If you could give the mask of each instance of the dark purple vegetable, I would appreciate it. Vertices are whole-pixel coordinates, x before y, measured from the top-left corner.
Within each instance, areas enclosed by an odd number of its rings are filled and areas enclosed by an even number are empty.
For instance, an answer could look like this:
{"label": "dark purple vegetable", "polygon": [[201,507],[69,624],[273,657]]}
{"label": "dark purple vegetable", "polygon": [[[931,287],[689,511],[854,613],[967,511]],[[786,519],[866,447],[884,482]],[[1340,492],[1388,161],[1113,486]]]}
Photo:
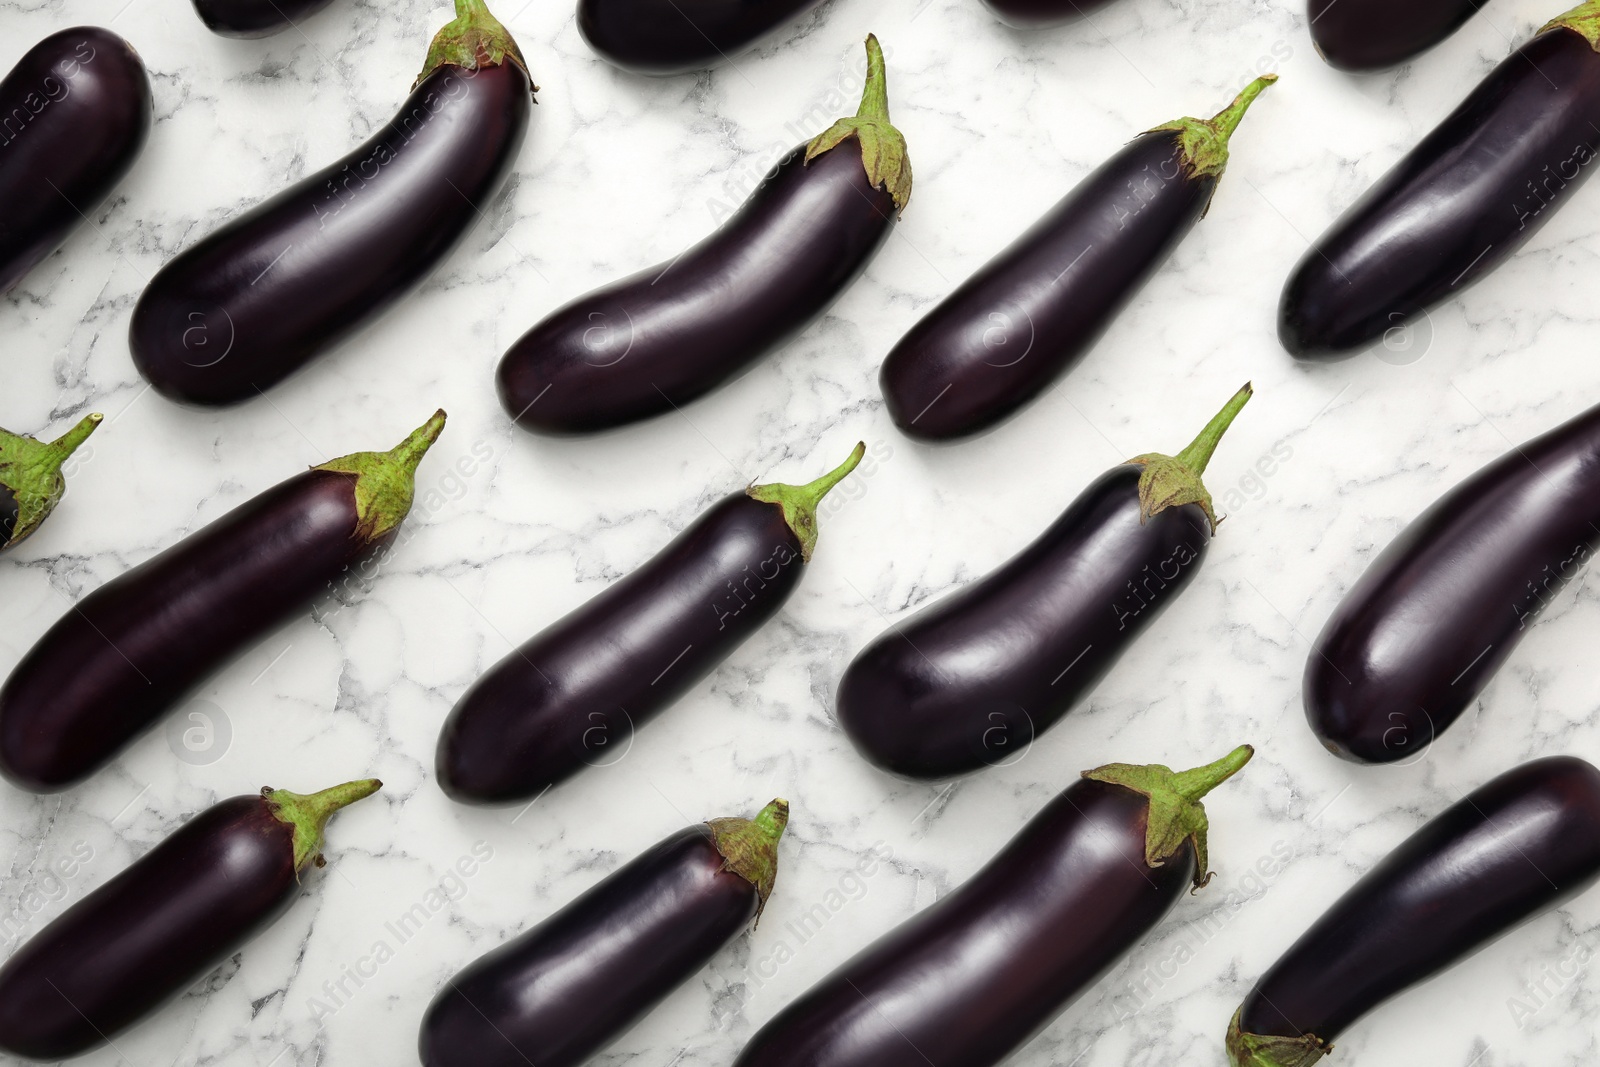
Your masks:
{"label": "dark purple vegetable", "polygon": [[824,495],[858,465],[866,447],[859,443],[843,465],[808,485],[762,484],[724,498],[646,563],[522,645],[474,683],[451,710],[437,744],[436,769],[441,788],[455,800],[485,805],[530,799],[588,765],[607,763],[627,753],[635,728],[661,712],[699,682],[776,613],[798,585],[817,539],[817,508]]}
{"label": "dark purple vegetable", "polygon": [[358,453],[328,462],[273,487],[79,601],[26,654],[0,689],[0,773],[14,784],[36,792],[58,792],[90,776],[230,659],[313,602],[347,571],[385,550],[412,505],[414,469],[444,426],[443,411],[388,453]]}
{"label": "dark purple vegetable", "polygon": [[1233,1067],[1310,1067],[1333,1049],[1331,1042],[1360,1017],[1389,998],[1461,961],[1518,925],[1573,898],[1600,879],[1600,771],[1581,759],[1559,756],[1531,761],[1495,778],[1423,826],[1352,887],[1258,981],[1231,1021],[1225,1041]]}
{"label": "dark purple vegetable", "polygon": [[1253,749],[1243,745],[1216,763],[1176,774],[1163,766],[1110,765],[1090,771],[1046,806],[993,860],[961,887],[881,938],[796,1000],[760,1030],[735,1062],[735,1067],[989,1067],[999,1063],[1036,1035],[1145,936],[1188,889],[1207,884],[1207,820],[1200,798],[1248,763]]}
{"label": "dark purple vegetable", "polygon": [[1312,40],[1319,54],[1333,67],[1352,72],[1376,71],[1399,64],[1430,48],[1452,34],[1483,6],[1484,0],[1408,0],[1404,4],[1386,0],[1307,0],[1307,14]]}
{"label": "dark purple vegetable", "polygon": [[141,59],[128,42],[105,28],[79,27],[54,33],[30,49],[0,84],[0,292],[5,292],[60,245],[98,207],[132,167],[146,143],[153,121],[151,85]]}
{"label": "dark purple vegetable", "polygon": [[1292,355],[1307,360],[1339,359],[1364,349],[1394,330],[1399,337],[1426,310],[1454,297],[1501,264],[1547,222],[1588,176],[1600,149],[1600,0],[1590,0],[1552,22],[1492,71],[1457,108],[1357,202],[1308,251],[1286,283],[1279,307],[1279,340]]}
{"label": "dark purple vegetable", "polygon": [[61,468],[103,420],[103,415],[89,414],[58,440],[46,443],[0,429],[0,551],[13,547],[28,537],[48,518],[60,501],[66,489]]}
{"label": "dark purple vegetable", "polygon": [[591,48],[608,62],[631,72],[659,75],[685,73],[711,67],[753,47],[818,4],[820,0],[692,0],[578,0],[577,21],[579,31]]}
{"label": "dark purple vegetable", "polygon": [[1001,22],[1018,29],[1046,28],[1077,21],[1109,5],[1113,0],[983,0],[984,4]]}
{"label": "dark purple vegetable", "polygon": [[191,0],[204,26],[220,36],[239,39],[255,39],[271,36],[300,23],[329,5],[332,0]]}
{"label": "dark purple vegetable", "polygon": [[859,112],[788,154],[724,227],[676,259],[602,288],[561,308],[523,335],[502,358],[496,378],[502,407],[524,428],[549,435],[603,430],[681,407],[741,374],[813,322],[862,271],[885,240],[911,193],[911,172],[904,139],[889,122],[883,56],[875,37],[868,37],[869,74]]}
{"label": "dark purple vegetable", "polygon": [[83,1053],[107,1042],[187,989],[278,919],[301,894],[301,876],[311,865],[322,866],[323,827],[334,812],[375,792],[382,783],[364,779],[308,796],[272,789],[225,800],[195,816],[171,836],[49,924],[0,967],[0,1050],[30,1059],[51,1061]]}
{"label": "dark purple vegetable", "polygon": [[129,341],[136,366],[157,391],[172,399],[201,405],[225,405],[253,398],[374,319],[422,281],[475,225],[508,178],[527,129],[532,106],[531,81],[515,42],[480,0],[455,0],[458,17],[436,34],[414,91],[393,119],[353,153],[237,217],[165,265],[146,289],[133,312]]}
{"label": "dark purple vegetable", "polygon": [[879,382],[891,417],[904,433],[923,440],[949,440],[990,429],[1038,397],[1089,350],[1205,212],[1228,160],[1228,140],[1251,103],[1277,76],[1265,75],[1248,86],[1229,107],[1211,120],[1183,118],[1140,135],[1088,177],[1031,228],[918,322],[887,356]]}
{"label": "dark purple vegetable", "polygon": [[1305,669],[1303,696],[1307,718],[1318,738],[1333,754],[1362,763],[1395,762],[1419,752],[1469,708],[1548,604],[1600,546],[1600,406],[1501,456],[1433,503],[1382,552],[1340,602],[1314,644]]}
{"label": "dark purple vegetable", "polygon": [[1217,522],[1201,476],[1224,432],[1252,394],[1248,383],[1177,457],[1146,453],[1108,471],[1090,485],[1042,535],[998,570],[891,628],[857,654],[842,678],[835,703],[838,721],[859,752],[877,766],[908,779],[934,779],[971,772],[1016,754],[1090,692],[1132,643],[1195,577]]}
{"label": "dark purple vegetable", "polygon": [[420,1057],[424,1067],[578,1067],[616,1039],[701,967],[761,912],[776,879],[778,842],[788,821],[788,802],[778,799],[752,819],[722,818],[686,829],[662,841],[538,925],[482,957],[454,976],[431,1004],[420,1028]]}

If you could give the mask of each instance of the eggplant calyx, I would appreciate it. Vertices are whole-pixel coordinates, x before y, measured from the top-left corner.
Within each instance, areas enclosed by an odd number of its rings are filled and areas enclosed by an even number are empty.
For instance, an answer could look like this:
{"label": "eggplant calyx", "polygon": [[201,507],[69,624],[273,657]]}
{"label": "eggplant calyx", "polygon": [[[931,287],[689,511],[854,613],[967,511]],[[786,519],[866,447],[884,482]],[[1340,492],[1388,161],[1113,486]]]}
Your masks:
{"label": "eggplant calyx", "polygon": [[882,188],[890,194],[897,208],[897,216],[904,211],[912,191],[912,170],[905,138],[890,121],[888,108],[885,65],[881,47],[874,34],[866,38],[868,69],[862,100],[856,116],[841,118],[807,145],[805,159],[807,163],[853,136],[858,142],[871,188]]}
{"label": "eggplant calyx", "polygon": [[1310,1067],[1332,1051],[1334,1046],[1311,1034],[1294,1037],[1255,1034],[1242,1031],[1240,1024],[1242,1006],[1230,1022],[1225,1043],[1231,1067]]}
{"label": "eggplant calyx", "polygon": [[1242,769],[1253,756],[1253,746],[1241,745],[1226,756],[1208,765],[1177,773],[1162,765],[1111,764],[1083,772],[1084,778],[1124,787],[1147,797],[1149,801],[1146,836],[1145,861],[1150,868],[1160,867],[1187,842],[1192,843],[1196,858],[1192,892],[1208,884],[1213,875],[1208,869],[1207,833],[1208,820],[1201,800],[1212,790]]}
{"label": "eggplant calyx", "polygon": [[800,486],[778,483],[751,486],[745,491],[750,498],[780,506],[787,524],[800,542],[802,561],[809,562],[814,551],[818,535],[817,509],[826,494],[857,467],[865,453],[865,442],[858,442],[848,458],[838,467],[813,482]]}
{"label": "eggplant calyx", "polygon": [[0,549],[9,548],[31,535],[57,506],[65,491],[65,481],[60,470],[65,462],[94,431],[103,420],[103,415],[94,413],[86,416],[60,438],[46,442],[0,429],[0,487],[9,490],[15,501],[17,512],[9,537],[0,542]]}
{"label": "eggplant calyx", "polygon": [[452,65],[470,72],[511,62],[528,78],[531,93],[536,94],[539,89],[533,82],[530,70],[517,44],[509,32],[489,10],[483,0],[455,0],[456,18],[440,29],[431,41],[423,69],[412,86],[413,90],[441,66]]}
{"label": "eggplant calyx", "polygon": [[709,820],[707,824],[712,833],[715,847],[724,859],[723,869],[739,875],[756,887],[759,901],[755,919],[757,925],[775,883],[778,861],[778,844],[788,822],[790,808],[787,800],[780,798],[773,800],[752,819],[732,817]]}
{"label": "eggplant calyx", "polygon": [[364,544],[371,544],[397,527],[410,511],[415,491],[415,470],[445,426],[446,413],[441,409],[390,452],[360,452],[335,459],[311,469],[353,474],[358,521],[355,536]]}
{"label": "eggplant calyx", "polygon": [[1176,456],[1154,453],[1142,454],[1127,462],[1143,467],[1138,486],[1141,525],[1166,509],[1190,503],[1198,505],[1206,515],[1213,535],[1221,520],[1214,514],[1212,497],[1202,481],[1203,474],[1223,435],[1253,394],[1252,384],[1247,381],[1189,445]]}
{"label": "eggplant calyx", "polygon": [[1277,80],[1277,74],[1266,74],[1258,78],[1243,89],[1229,106],[1210,119],[1187,117],[1157,127],[1147,132],[1176,131],[1185,169],[1191,178],[1213,177],[1220,178],[1226,167],[1229,156],[1228,141],[1252,103],[1266,88]]}
{"label": "eggplant calyx", "polygon": [[321,867],[326,864],[321,852],[324,842],[324,829],[330,817],[339,810],[376,792],[383,784],[375,778],[348,782],[307,796],[265,786],[260,794],[276,818],[293,828],[293,862],[297,878],[310,865]]}
{"label": "eggplant calyx", "polygon": [[1584,37],[1596,51],[1600,51],[1600,0],[1587,0],[1585,2],[1555,18],[1540,29],[1540,34],[1559,27],[1569,29]]}

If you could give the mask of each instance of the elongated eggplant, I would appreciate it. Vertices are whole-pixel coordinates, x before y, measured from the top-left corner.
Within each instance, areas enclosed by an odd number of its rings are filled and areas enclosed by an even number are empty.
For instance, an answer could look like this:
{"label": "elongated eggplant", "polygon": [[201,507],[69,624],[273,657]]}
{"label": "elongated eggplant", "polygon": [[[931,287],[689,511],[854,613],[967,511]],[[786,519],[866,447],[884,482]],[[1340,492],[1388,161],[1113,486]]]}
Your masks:
{"label": "elongated eggplant", "polygon": [[196,12],[205,26],[217,35],[238,39],[258,39],[274,35],[300,23],[329,5],[333,0],[192,0]]}
{"label": "elongated eggplant", "polygon": [[302,891],[301,876],[313,865],[321,867],[324,827],[334,812],[375,792],[382,783],[363,779],[305,796],[276,788],[225,800],[198,814],[167,839],[41,930],[0,968],[0,1049],[26,1058],[54,1061],[101,1046],[187,989],[283,915]]}
{"label": "elongated eggplant", "polygon": [[226,405],[253,398],[380,315],[431,273],[477,221],[508,178],[527,130],[535,90],[515,41],[479,0],[456,0],[457,17],[436,34],[414,91],[393,119],[354,152],[234,219],[165,265],[138,299],[128,336],[135,364],[156,390],[173,400],[202,405]]}
{"label": "elongated eggplant", "polygon": [[1354,354],[1394,331],[1397,337],[1429,309],[1455,296],[1502,264],[1556,213],[1588,176],[1600,146],[1600,0],[1590,0],[1553,21],[1494,69],[1471,94],[1314,243],[1288,279],[1279,304],[1279,339],[1289,353],[1304,360],[1330,360]]}
{"label": "elongated eggplant", "polygon": [[31,535],[54,511],[66,490],[61,468],[99,425],[104,417],[96,412],[85,417],[63,436],[48,443],[0,429],[0,551],[11,548]]}
{"label": "elongated eggplant", "polygon": [[1447,39],[1484,5],[1485,0],[1410,0],[1402,5],[1382,0],[1307,0],[1307,21],[1316,50],[1331,66],[1346,71],[1361,72],[1381,70],[1401,63]]}
{"label": "elongated eggplant", "polygon": [[1195,577],[1218,521],[1201,477],[1221,437],[1252,394],[1248,383],[1177,457],[1146,453],[1112,469],[1093,482],[1041,536],[995,572],[892,627],[857,654],[843,675],[836,698],[837,720],[858,751],[875,765],[902,777],[931,780],[965,773],[1012,758],[1090,692],[1133,642]]}
{"label": "elongated eggplant", "polygon": [[523,428],[546,434],[575,434],[606,429],[675,409],[731,380],[812,323],[861,272],[887,238],[911,191],[911,172],[904,139],[889,122],[883,55],[875,37],[868,37],[869,74],[857,117],[841,119],[813,141],[790,152],[723,228],[676,259],[602,288],[561,308],[522,336],[502,358],[497,376],[501,405]]}
{"label": "elongated eggplant", "polygon": [[358,453],[325,463],[273,487],[84,598],[43,635],[0,687],[0,773],[17,786],[37,792],[57,792],[87,778],[233,657],[327,592],[345,571],[384,551],[412,505],[414,469],[445,425],[442,410],[391,452]]}
{"label": "elongated eggplant", "polygon": [[694,826],[666,838],[540,924],[484,956],[453,977],[432,1002],[420,1027],[420,1058],[425,1067],[578,1067],[616,1039],[701,967],[761,912],[776,878],[778,842],[788,821],[789,804],[778,798],[753,819],[725,818]]}
{"label": "elongated eggplant", "polygon": [[1363,1015],[1391,997],[1461,961],[1525,921],[1559,906],[1600,880],[1600,771],[1583,760],[1559,755],[1528,762],[1490,781],[1426,824],[1365,875],[1307,930],[1256,984],[1230,1022],[1225,1042],[1233,1067],[1310,1067],[1333,1049],[1331,1042]]}
{"label": "elongated eggplant", "polygon": [[29,50],[0,84],[0,268],[0,294],[8,290],[67,239],[125,177],[144,148],[153,122],[152,91],[142,60],[127,41],[107,29],[84,26],[53,33]]}
{"label": "elongated eggplant", "polygon": [[1031,29],[1046,28],[1078,21],[1109,5],[1113,0],[983,0],[984,5],[1003,23],[1018,29]]}
{"label": "elongated eggplant", "polygon": [[1442,496],[1417,518],[1381,553],[1341,601],[1314,644],[1306,665],[1302,693],[1308,722],[1325,747],[1340,757],[1363,763],[1390,763],[1415,755],[1451,725],[1477,698],[1541,613],[1600,546],[1600,410],[1599,406],[1500,457]]}
{"label": "elongated eggplant", "polygon": [[686,73],[714,66],[753,47],[818,4],[821,0],[768,0],[756,5],[744,0],[578,0],[577,23],[581,36],[598,55],[619,68],[637,73],[663,75]]}
{"label": "elongated eggplant", "polygon": [[1012,1054],[1051,1022],[1149,932],[1187,890],[1207,885],[1207,818],[1200,799],[1249,762],[1253,749],[1244,745],[1213,764],[1176,774],[1164,766],[1113,764],[1086,772],[1031,820],[993,860],[961,887],[882,937],[804,994],[758,1032],[735,1062],[735,1067],[952,1067],[991,1067]]}
{"label": "elongated eggplant", "polygon": [[1183,118],[1142,134],[1102,165],[1030,229],[926,315],[888,354],[879,379],[888,410],[901,432],[923,440],[949,440],[990,429],[1039,396],[1088,351],[1205,212],[1228,161],[1228,140],[1253,100],[1277,78],[1267,74],[1254,82],[1212,120]]}
{"label": "elongated eggplant", "polygon": [[636,728],[684,695],[774,615],[798,585],[817,539],[817,508],[823,497],[858,465],[866,447],[859,443],[843,465],[808,485],[762,484],[724,498],[646,563],[506,656],[468,689],[449,714],[437,745],[436,770],[441,788],[458,802],[501,804],[532,798],[589,765],[609,764],[627,754]]}

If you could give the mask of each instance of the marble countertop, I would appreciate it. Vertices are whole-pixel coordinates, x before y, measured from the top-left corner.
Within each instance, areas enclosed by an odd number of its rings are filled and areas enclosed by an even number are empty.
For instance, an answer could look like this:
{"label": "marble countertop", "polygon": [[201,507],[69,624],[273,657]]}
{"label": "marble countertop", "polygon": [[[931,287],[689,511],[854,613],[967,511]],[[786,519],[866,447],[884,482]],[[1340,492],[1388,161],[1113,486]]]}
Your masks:
{"label": "marble countertop", "polygon": [[[43,435],[94,409],[108,418],[74,466],[66,503],[34,539],[0,561],[0,669],[6,670],[72,601],[308,463],[392,443],[442,405],[450,426],[421,471],[411,537],[370,587],[306,613],[204,686],[191,705],[82,788],[44,799],[0,786],[0,934],[7,950],[214,800],[271,785],[304,791],[371,774],[387,788],[332,824],[326,869],[284,919],[176,1004],[83,1064],[292,1067],[414,1063],[417,1019],[446,977],[682,825],[788,797],[795,807],[777,890],[759,930],[740,937],[598,1063],[725,1067],[757,1026],[865,942],[961,883],[1079,770],[1110,761],[1200,764],[1247,740],[1257,759],[1209,801],[1214,881],[1012,1062],[1018,1067],[1221,1065],[1223,1027],[1252,980],[1356,877],[1424,821],[1497,772],[1542,753],[1600,756],[1593,646],[1600,610],[1593,571],[1564,592],[1469,714],[1414,763],[1364,770],[1327,756],[1304,726],[1299,691],[1307,643],[1375,552],[1433,497],[1515,444],[1579,413],[1599,394],[1600,191],[1586,191],[1490,280],[1434,313],[1407,345],[1327,367],[1298,367],[1275,344],[1274,311],[1281,281],[1314,235],[1560,4],[1496,0],[1443,45],[1395,72],[1353,79],[1317,59],[1296,0],[1123,0],[1076,27],[1027,34],[1002,28],[974,0],[830,1],[770,48],[704,75],[655,80],[620,74],[587,52],[567,1],[499,0],[543,91],[510,191],[429,283],[379,324],[265,398],[223,413],[179,409],[145,389],[125,347],[129,313],[150,274],[221,220],[336,157],[386,119],[404,96],[447,4],[341,0],[298,30],[250,44],[211,37],[182,0],[0,0],[0,69],[50,31],[89,21],[132,39],[151,68],[157,121],[146,154],[106,207],[0,303],[0,426]],[[894,620],[990,569],[1027,543],[1099,471],[1135,453],[1177,449],[1245,379],[1257,393],[1216,456],[1207,479],[1228,518],[1199,577],[1091,699],[1017,761],[943,788],[897,783],[856,758],[830,716],[832,688],[852,653]],[[903,224],[866,274],[815,327],[733,385],[677,414],[596,439],[552,442],[513,431],[494,399],[490,373],[501,351],[544,312],[600,283],[671,257],[726,215],[780,152],[852,109],[862,37],[871,29],[886,44],[893,115],[910,142],[918,178]],[[829,511],[803,586],[779,616],[609,767],[588,771],[522,811],[458,807],[431,780],[437,727],[467,684],[511,647],[648,557],[712,501],[753,479],[808,480],[860,440],[873,458]],[[994,434],[954,448],[927,449],[896,434],[875,387],[878,362],[901,332],[1134,133],[1185,114],[1209,115],[1261,70],[1282,75],[1246,118],[1211,213],[1065,384]],[[1600,890],[1535,922],[1351,1029],[1332,1062],[1373,1067],[1593,1064],[1600,975],[1583,965],[1600,942]],[[422,901],[431,918],[402,942],[388,925]],[[492,855],[469,880],[450,873],[475,847]],[[890,857],[857,885],[846,874],[872,851]],[[211,745],[182,735],[211,721]]]}

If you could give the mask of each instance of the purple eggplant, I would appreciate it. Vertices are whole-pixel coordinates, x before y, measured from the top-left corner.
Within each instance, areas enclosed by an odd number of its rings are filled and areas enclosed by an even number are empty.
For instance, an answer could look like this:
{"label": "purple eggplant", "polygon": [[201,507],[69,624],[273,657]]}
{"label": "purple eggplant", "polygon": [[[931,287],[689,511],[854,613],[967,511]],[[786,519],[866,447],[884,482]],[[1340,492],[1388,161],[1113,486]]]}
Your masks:
{"label": "purple eggplant", "polygon": [[196,815],[167,839],[45,927],[0,967],[0,1050],[34,1060],[54,1060],[74,1056],[103,1045],[186,990],[282,916],[302,891],[301,876],[312,866],[322,866],[323,830],[332,813],[375,792],[382,783],[363,779],[307,796],[273,789],[225,800]]}
{"label": "purple eggplant", "polygon": [[1590,0],[1552,22],[1492,71],[1469,96],[1314,243],[1291,274],[1280,299],[1278,333],[1285,350],[1303,360],[1332,360],[1352,355],[1387,337],[1401,338],[1427,310],[1456,296],[1504,262],[1554,215],[1589,175],[1600,148],[1600,0]]}
{"label": "purple eggplant", "polygon": [[1044,1028],[1143,938],[1187,891],[1207,885],[1207,818],[1200,799],[1248,763],[1253,749],[1243,745],[1216,763],[1176,774],[1164,766],[1113,764],[1087,772],[1036,815],[990,863],[959,888],[879,939],[796,1000],[755,1034],[733,1067],[988,1067],[1002,1062]]}
{"label": "purple eggplant", "polygon": [[576,25],[585,41],[601,57],[623,70],[652,75],[680,74],[712,67],[753,47],[818,4],[821,0],[765,0],[758,4],[743,0],[579,0]]}
{"label": "purple eggplant", "polygon": [[1334,754],[1361,763],[1389,763],[1410,757],[1429,744],[1468,708],[1515,649],[1539,615],[1600,546],[1600,410],[1599,406],[1500,457],[1434,502],[1382,552],[1340,602],[1314,644],[1304,674],[1303,695],[1307,719],[1320,741]]}
{"label": "purple eggplant", "polygon": [[1378,71],[1404,62],[1449,37],[1483,6],[1485,0],[1409,0],[1405,3],[1395,3],[1390,0],[1307,0],[1307,16],[1313,43],[1324,60],[1337,69],[1354,72]]}
{"label": "purple eggplant", "polygon": [[1035,29],[1051,27],[1079,21],[1110,5],[1114,0],[983,0],[984,5],[1003,23],[1017,29]]}
{"label": "purple eggplant", "polygon": [[153,120],[152,88],[140,57],[126,40],[106,29],[85,26],[53,33],[28,51],[0,84],[0,294],[12,288],[87,219],[129,172],[148,139]]}
{"label": "purple eggplant", "polygon": [[300,23],[329,5],[333,0],[192,0],[197,14],[207,28],[220,36],[238,39],[258,39],[274,35]]}
{"label": "purple eggplant", "polygon": [[837,720],[859,752],[875,765],[909,779],[934,779],[967,773],[1011,758],[1089,693],[1127,649],[1196,575],[1218,521],[1201,477],[1221,437],[1252,394],[1248,383],[1177,457],[1146,453],[1112,469],[1093,482],[1041,536],[998,570],[886,631],[854,657],[840,683],[836,700]]}
{"label": "purple eggplant", "polygon": [[867,38],[869,72],[859,112],[788,154],[724,227],[674,260],[597,290],[559,309],[522,336],[503,357],[496,374],[502,407],[524,428],[544,434],[573,434],[603,430],[676,409],[733,379],[807,327],[855,279],[886,240],[911,191],[911,172],[904,139],[889,122],[883,56],[875,37]]}
{"label": "purple eggplant", "polygon": [[237,654],[310,605],[348,570],[376,557],[392,542],[412,503],[414,469],[445,425],[442,410],[389,453],[358,453],[330,461],[275,486],[79,601],[27,652],[0,689],[0,773],[20,787],[37,792],[56,792],[86,779]]}
{"label": "purple eggplant", "polygon": [[156,390],[172,400],[202,405],[226,405],[253,398],[377,317],[427,277],[480,218],[511,172],[529,123],[534,88],[515,41],[479,0],[455,0],[458,17],[437,33],[412,94],[392,120],[352,153],[227,223],[163,267],[138,299],[128,336],[135,364]]}
{"label": "purple eggplant", "polygon": [[696,685],[779,610],[798,585],[817,539],[817,508],[824,496],[858,464],[866,448],[859,443],[843,465],[808,485],[762,484],[724,498],[646,563],[506,656],[468,689],[448,715],[437,746],[436,767],[440,787],[456,801],[500,805],[530,799],[589,765],[608,764],[628,752],[635,728],[654,717]]}
{"label": "purple eggplant", "polygon": [[420,1027],[420,1058],[425,1067],[578,1067],[620,1036],[700,968],[761,913],[776,880],[778,842],[788,821],[789,804],[778,798],[753,819],[723,818],[688,828],[661,841],[540,924],[484,956],[453,977],[431,1004]]}
{"label": "purple eggplant", "polygon": [[1310,1067],[1333,1049],[1331,1042],[1363,1015],[1390,998],[1461,961],[1520,924],[1575,897],[1600,879],[1600,771],[1583,760],[1559,755],[1528,762],[1488,782],[1423,826],[1363,877],[1308,929],[1252,988],[1228,1027],[1226,1045],[1232,1067]]}
{"label": "purple eggplant", "polygon": [[919,321],[888,355],[881,369],[880,384],[891,417],[903,433],[924,440],[949,440],[990,429],[1038,397],[1088,351],[1205,212],[1228,161],[1228,140],[1253,100],[1277,78],[1267,74],[1254,82],[1212,120],[1183,118],[1140,135],[1088,177],[1031,228]]}
{"label": "purple eggplant", "polygon": [[31,535],[54,511],[66,490],[61,468],[99,425],[104,417],[98,413],[88,415],[63,436],[48,443],[0,429],[0,552],[13,547]]}

